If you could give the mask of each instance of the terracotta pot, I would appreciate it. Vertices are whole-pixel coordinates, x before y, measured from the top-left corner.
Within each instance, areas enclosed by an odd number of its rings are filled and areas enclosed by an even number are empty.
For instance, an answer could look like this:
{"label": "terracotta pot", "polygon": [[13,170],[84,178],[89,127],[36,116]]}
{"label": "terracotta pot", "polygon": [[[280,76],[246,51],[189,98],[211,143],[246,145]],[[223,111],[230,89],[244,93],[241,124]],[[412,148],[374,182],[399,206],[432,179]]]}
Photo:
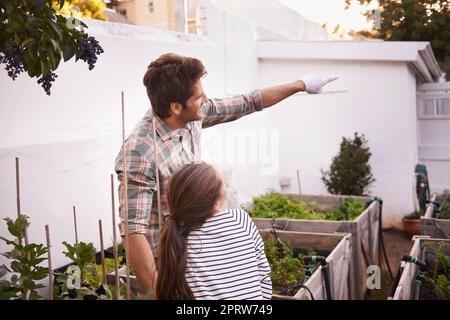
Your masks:
{"label": "terracotta pot", "polygon": [[405,232],[407,232],[409,236],[418,235],[422,234],[421,233],[421,220],[419,219],[407,219],[403,218],[403,224]]}

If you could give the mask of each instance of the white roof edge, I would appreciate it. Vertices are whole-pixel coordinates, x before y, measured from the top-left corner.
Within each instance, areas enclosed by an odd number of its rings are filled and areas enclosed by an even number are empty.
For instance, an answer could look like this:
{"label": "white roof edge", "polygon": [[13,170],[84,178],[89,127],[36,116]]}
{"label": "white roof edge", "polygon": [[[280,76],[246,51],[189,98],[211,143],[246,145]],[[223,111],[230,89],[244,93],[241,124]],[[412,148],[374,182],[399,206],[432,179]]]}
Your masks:
{"label": "white roof edge", "polygon": [[426,82],[437,82],[441,76],[442,72],[437,62],[429,42],[411,42],[370,40],[364,41],[352,41],[257,41],[257,57],[260,59],[277,59],[300,60],[340,60],[377,61],[406,62],[411,65],[420,78]]}

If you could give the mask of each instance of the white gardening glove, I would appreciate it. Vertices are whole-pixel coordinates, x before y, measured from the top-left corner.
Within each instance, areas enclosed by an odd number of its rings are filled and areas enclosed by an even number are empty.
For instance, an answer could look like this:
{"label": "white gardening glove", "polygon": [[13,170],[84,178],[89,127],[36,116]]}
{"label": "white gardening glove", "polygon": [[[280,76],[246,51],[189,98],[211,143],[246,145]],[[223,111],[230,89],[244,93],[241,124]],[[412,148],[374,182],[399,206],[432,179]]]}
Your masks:
{"label": "white gardening glove", "polygon": [[299,79],[304,82],[305,86],[305,91],[310,94],[316,94],[321,92],[322,87],[328,83],[337,79],[339,78],[336,76],[331,76],[323,78],[320,76],[313,74],[309,74]]}

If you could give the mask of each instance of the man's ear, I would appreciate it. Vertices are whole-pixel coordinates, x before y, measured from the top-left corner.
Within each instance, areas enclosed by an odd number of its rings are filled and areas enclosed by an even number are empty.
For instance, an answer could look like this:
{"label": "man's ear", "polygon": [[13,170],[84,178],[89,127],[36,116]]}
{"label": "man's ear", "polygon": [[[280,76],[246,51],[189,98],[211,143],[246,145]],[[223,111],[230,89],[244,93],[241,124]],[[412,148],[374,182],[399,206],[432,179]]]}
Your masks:
{"label": "man's ear", "polygon": [[171,102],[170,105],[170,110],[172,114],[177,115],[177,116],[181,114],[183,107],[180,103],[176,102]]}

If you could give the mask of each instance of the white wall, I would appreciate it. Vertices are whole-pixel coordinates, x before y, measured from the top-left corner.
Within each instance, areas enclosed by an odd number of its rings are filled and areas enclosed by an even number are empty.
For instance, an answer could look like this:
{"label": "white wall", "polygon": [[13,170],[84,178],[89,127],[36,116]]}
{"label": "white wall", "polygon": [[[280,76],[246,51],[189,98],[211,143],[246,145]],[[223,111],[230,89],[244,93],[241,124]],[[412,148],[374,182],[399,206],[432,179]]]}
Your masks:
{"label": "white wall", "polygon": [[253,25],[260,27],[271,32],[271,35],[265,33],[261,35],[260,39],[267,39],[271,38],[297,40],[330,40],[334,38],[324,28],[317,23],[310,21],[303,17],[297,12],[293,10],[276,0],[213,0],[212,2],[216,5],[232,12]]}
{"label": "white wall", "polygon": [[314,73],[325,76],[335,74],[341,78],[325,87],[323,91],[338,90],[348,90],[347,93],[314,96],[296,95],[264,113],[270,120],[268,127],[280,129],[280,176],[290,176],[292,183],[288,192],[297,192],[296,169],[300,170],[303,192],[307,194],[326,194],[326,189],[320,178],[320,168],[328,169],[333,156],[337,154],[343,136],[352,137],[354,132],[364,133],[367,139],[372,153],[371,164],[374,176],[377,180],[371,189],[371,194],[384,198],[384,227],[392,226],[401,227],[401,217],[413,210],[414,165],[417,161],[417,153],[415,107],[415,80],[405,63],[342,61],[306,61],[262,60],[259,71],[261,87],[277,84],[281,81],[297,79],[305,74]]}

